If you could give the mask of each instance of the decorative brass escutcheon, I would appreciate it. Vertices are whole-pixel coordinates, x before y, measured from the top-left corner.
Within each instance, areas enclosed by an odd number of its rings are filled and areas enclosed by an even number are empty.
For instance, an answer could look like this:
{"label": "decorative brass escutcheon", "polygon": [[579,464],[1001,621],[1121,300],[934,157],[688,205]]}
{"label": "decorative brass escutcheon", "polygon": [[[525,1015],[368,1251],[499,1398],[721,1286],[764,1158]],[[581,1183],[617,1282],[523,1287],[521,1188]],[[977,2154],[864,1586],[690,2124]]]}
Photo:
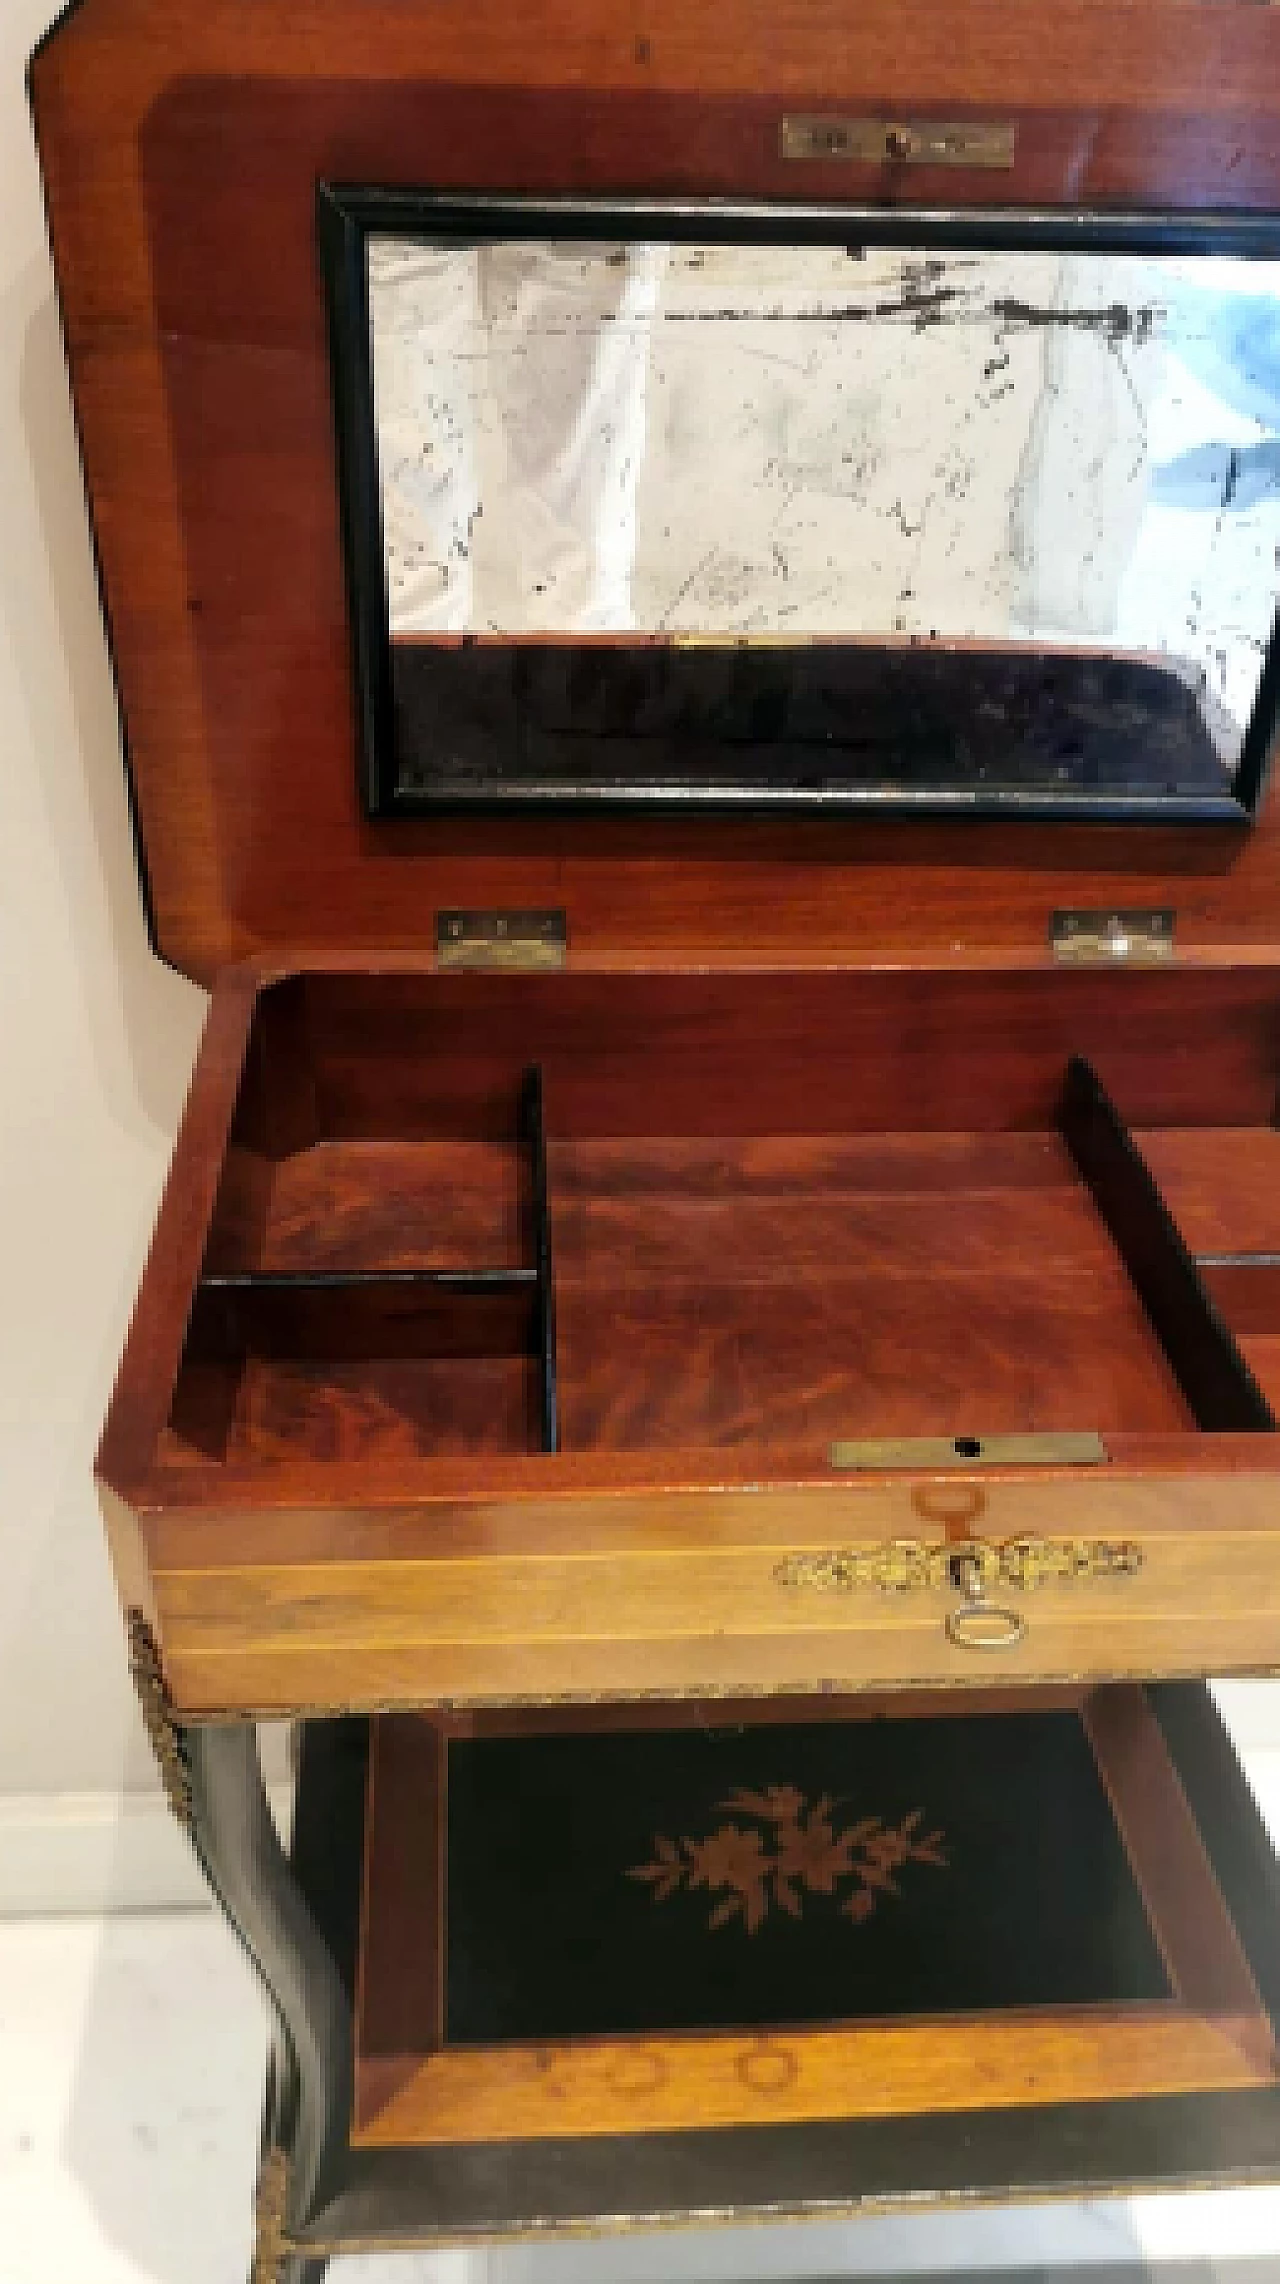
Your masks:
{"label": "decorative brass escutcheon", "polygon": [[1050,1539],[1024,1534],[1002,1542],[975,1538],[952,1543],[903,1538],[869,1545],[785,1556],[775,1567],[774,1580],[785,1588],[848,1592],[869,1589],[885,1592],[944,1591],[957,1583],[956,1565],[962,1561],[986,1594],[999,1587],[1025,1592],[1047,1586],[1135,1576],[1143,1566],[1142,1546],[1129,1540]]}

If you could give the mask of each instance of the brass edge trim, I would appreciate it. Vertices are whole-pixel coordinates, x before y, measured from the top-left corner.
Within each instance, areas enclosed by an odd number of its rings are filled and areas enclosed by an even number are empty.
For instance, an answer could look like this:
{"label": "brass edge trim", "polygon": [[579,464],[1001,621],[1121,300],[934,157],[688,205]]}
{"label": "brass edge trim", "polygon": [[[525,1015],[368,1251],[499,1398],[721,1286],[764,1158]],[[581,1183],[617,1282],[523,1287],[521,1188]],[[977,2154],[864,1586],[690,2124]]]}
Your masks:
{"label": "brass edge trim", "polygon": [[249,2284],[283,2284],[284,2264],[296,2249],[286,2233],[285,2219],[288,2191],[288,2169],[285,2154],[278,2146],[272,2145],[265,2151],[261,2162],[255,2194],[255,2244]]}
{"label": "brass edge trim", "polygon": [[130,1607],[126,1614],[130,1670],[148,1737],[156,1758],[170,1809],[189,1836],[194,1831],[194,1812],[191,1776],[181,1729],[174,1717],[172,1702],[156,1638],[141,1609]]}
{"label": "brass edge trim", "polygon": [[[318,2224],[296,2247],[306,2257],[419,2250],[462,2250],[565,2239],[607,2242],[627,2235],[733,2227],[764,2228],[875,2216],[899,2218],[912,2213],[999,2210],[1032,2206],[1108,2202],[1169,2193],[1170,2184],[1146,2176],[1065,2185],[997,2187],[856,2195],[820,2200],[799,2198],[753,2209],[719,2205],[651,2214],[540,2218],[487,2228],[394,2226],[384,2234],[364,2232],[335,2234]],[[1235,2179],[1216,2173],[1178,2177],[1177,2194],[1276,2185],[1280,2178],[1280,2162],[1263,2174],[1250,2170]],[[725,2133],[751,2133],[755,2127],[729,2127]]]}

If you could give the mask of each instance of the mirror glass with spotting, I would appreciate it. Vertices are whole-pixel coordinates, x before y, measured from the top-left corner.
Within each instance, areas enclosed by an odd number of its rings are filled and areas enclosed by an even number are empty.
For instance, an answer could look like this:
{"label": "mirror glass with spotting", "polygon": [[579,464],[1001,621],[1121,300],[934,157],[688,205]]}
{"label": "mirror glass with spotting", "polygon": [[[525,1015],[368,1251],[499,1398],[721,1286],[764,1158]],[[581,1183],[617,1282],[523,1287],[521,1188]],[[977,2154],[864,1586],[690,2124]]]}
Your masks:
{"label": "mirror glass with spotting", "polygon": [[473,244],[372,231],[364,241],[387,645],[390,809],[435,803],[674,800],[778,805],[1212,803],[1230,794],[1247,749],[1275,613],[1280,506],[1280,262],[1231,256],[515,238]]}

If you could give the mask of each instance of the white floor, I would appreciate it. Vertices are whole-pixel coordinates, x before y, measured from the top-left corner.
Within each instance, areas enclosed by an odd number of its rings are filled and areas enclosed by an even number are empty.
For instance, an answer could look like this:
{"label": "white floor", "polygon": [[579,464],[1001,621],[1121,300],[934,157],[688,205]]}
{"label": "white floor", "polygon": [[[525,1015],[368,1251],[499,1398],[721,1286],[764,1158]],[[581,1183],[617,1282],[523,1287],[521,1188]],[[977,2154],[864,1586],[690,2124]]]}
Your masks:
{"label": "white floor", "polygon": [[[262,2073],[263,2028],[259,2002],[231,1937],[211,1911],[0,1923],[0,2284],[241,2284],[248,2267],[251,2180]],[[1215,2260],[1280,2249],[1280,2191],[1239,2195],[867,2222],[850,2227],[724,2232],[436,2259],[351,2260],[334,2273],[356,2284],[647,2284],[647,2280],[786,2277],[1033,2263],[1137,2261],[1142,2254]]]}
{"label": "white floor", "polygon": [[[211,1910],[0,1921],[0,2284],[242,2284],[248,2266],[250,2198],[265,2045],[262,2006],[234,1940]],[[844,2227],[704,2233],[424,2259],[352,2260],[334,2271],[344,2284],[648,2284],[698,2279],[802,2277],[1043,2264],[1200,2260],[1230,2281],[1233,2259],[1263,2256],[1280,2284],[1280,2190],[877,2221]],[[1245,1759],[1275,1831],[1280,1790],[1276,1751],[1249,1751],[1247,1701],[1243,1701]]]}

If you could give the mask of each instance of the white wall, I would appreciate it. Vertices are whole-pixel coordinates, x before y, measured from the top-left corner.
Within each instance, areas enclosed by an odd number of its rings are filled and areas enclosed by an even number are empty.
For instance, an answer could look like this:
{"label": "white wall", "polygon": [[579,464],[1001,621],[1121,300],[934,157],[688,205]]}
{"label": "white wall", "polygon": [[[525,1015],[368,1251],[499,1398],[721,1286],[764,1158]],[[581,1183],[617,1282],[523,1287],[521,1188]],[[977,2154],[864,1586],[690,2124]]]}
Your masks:
{"label": "white wall", "polygon": [[0,1900],[26,1843],[29,1796],[97,1796],[152,1785],[152,1768],[128,1689],[120,1621],[91,1483],[92,1458],[201,1026],[204,996],[151,956],[139,903],[112,685],[103,643],[24,81],[25,58],[51,13],[50,0],[0,0]]}

